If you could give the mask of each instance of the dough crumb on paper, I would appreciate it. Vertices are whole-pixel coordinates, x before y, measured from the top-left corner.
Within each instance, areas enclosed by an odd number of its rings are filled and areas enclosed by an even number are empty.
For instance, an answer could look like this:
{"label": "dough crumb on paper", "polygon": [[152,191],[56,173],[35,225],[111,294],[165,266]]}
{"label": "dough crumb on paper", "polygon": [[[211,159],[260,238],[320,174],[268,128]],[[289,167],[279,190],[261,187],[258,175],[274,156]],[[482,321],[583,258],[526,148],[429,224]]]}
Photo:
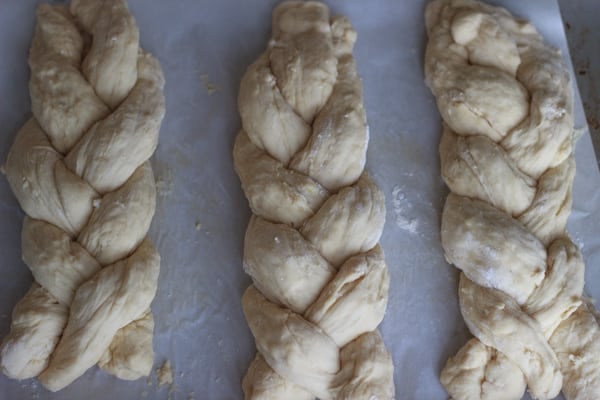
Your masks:
{"label": "dough crumb on paper", "polygon": [[211,82],[209,80],[208,74],[203,74],[200,76],[202,80],[206,90],[209,95],[211,95],[221,89],[218,86]]}
{"label": "dough crumb on paper", "polygon": [[166,360],[161,367],[157,369],[157,376],[158,386],[160,387],[164,385],[173,385],[173,373],[171,365],[169,360]]}

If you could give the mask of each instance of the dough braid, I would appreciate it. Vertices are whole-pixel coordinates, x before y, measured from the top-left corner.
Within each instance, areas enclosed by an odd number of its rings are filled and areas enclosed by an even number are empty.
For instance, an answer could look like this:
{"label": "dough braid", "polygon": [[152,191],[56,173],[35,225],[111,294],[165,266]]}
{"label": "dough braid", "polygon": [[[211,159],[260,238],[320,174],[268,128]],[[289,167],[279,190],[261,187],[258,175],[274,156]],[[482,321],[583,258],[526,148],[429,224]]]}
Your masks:
{"label": "dough braid", "polygon": [[152,341],[153,321],[149,308],[156,291],[161,258],[146,237],[155,208],[155,184],[149,158],[156,148],[159,130],[165,109],[163,93],[164,80],[159,62],[140,49],[138,29],[123,0],[72,0],[70,8],[41,4],[37,10],[37,24],[29,56],[31,75],[29,84],[33,116],[18,133],[6,163],[6,175],[12,189],[26,214],[22,234],[23,259],[32,272],[36,282],[14,309],[10,334],[2,341],[1,368],[10,378],[23,379],[37,376],[43,385],[53,391],[60,390],[97,363],[105,370],[123,379],[133,379],[149,374],[153,361]]}
{"label": "dough braid", "polygon": [[265,53],[249,67],[242,79],[238,101],[243,129],[237,136],[234,148],[235,167],[253,212],[246,234],[244,248],[244,268],[254,282],[243,295],[243,308],[259,352],[249,369],[243,383],[246,399],[393,399],[394,393],[392,361],[376,328],[383,318],[387,302],[389,279],[382,250],[378,245],[385,219],[384,196],[364,170],[368,138],[361,84],[351,52],[357,35],[346,18],[330,18],[327,7],[317,2],[283,2],[273,12],[273,37]]}
{"label": "dough braid", "polygon": [[514,18],[506,10],[470,0],[435,0],[427,6],[426,20],[429,39],[425,61],[426,81],[434,94],[444,122],[440,151],[442,175],[451,191],[444,207],[441,234],[447,260],[461,270],[459,296],[462,315],[474,337],[445,365],[440,380],[454,399],[520,399],[527,385],[533,398],[548,399],[557,396],[562,389],[568,399],[596,399],[600,390],[600,334],[598,324],[581,298],[584,284],[584,266],[580,252],[568,237],[566,224],[571,208],[571,191],[575,170],[573,151],[573,102],[569,73],[557,50],[547,45],[531,24]]}

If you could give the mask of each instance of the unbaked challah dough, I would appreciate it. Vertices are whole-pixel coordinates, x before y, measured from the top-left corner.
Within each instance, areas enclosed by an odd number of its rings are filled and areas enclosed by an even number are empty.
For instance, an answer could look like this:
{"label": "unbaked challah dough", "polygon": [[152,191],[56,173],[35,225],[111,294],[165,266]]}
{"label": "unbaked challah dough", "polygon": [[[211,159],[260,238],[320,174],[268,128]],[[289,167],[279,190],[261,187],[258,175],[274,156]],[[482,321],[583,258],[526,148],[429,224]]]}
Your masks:
{"label": "unbaked challah dough", "polygon": [[429,38],[425,58],[426,81],[436,98],[444,123],[440,149],[442,175],[451,192],[444,206],[441,231],[442,243],[448,261],[460,269],[459,299],[463,317],[474,338],[447,362],[440,379],[453,399],[520,399],[527,386],[533,398],[552,399],[562,390],[568,400],[596,399],[600,393],[600,332],[597,322],[581,298],[584,284],[584,266],[581,254],[566,232],[566,223],[571,207],[571,189],[575,172],[573,152],[573,98],[569,74],[559,52],[546,44],[531,24],[515,18],[506,10],[471,0],[435,0],[426,7],[426,22]]}
{"label": "unbaked challah dough", "polygon": [[385,219],[384,195],[364,170],[369,135],[362,100],[362,89],[352,54],[356,34],[347,19],[339,17],[330,18],[327,6],[316,2],[284,2],[275,8],[273,15],[273,37],[266,51],[247,70],[241,82],[238,104],[243,127],[234,144],[234,163],[253,214],[245,236],[243,266],[254,282],[246,291],[242,300],[244,311],[259,350],[242,383],[246,399],[394,399],[393,363],[376,329],[384,315],[388,296],[389,278],[382,250],[378,245]]}
{"label": "unbaked challah dough", "polygon": [[26,214],[22,232],[22,254],[36,281],[13,311],[11,330],[2,343],[0,364],[5,375],[17,379],[36,377],[52,392],[65,387],[95,364],[121,379],[136,379],[150,373],[153,361],[152,337],[154,323],[149,307],[156,291],[161,258],[146,237],[155,209],[155,184],[152,169],[148,160],[156,148],[160,125],[165,112],[162,71],[156,59],[139,48],[138,28],[123,0],[72,0],[70,7],[41,4],[37,10],[37,22],[29,57],[31,76],[29,84],[33,116],[18,133],[5,164],[7,180]]}

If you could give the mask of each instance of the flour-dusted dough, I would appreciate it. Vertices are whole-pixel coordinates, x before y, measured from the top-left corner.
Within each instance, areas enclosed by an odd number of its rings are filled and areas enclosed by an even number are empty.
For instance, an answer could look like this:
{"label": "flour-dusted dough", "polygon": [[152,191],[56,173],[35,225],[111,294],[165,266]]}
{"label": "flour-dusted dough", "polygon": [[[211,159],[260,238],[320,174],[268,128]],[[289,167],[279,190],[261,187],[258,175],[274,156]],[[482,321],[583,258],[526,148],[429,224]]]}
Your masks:
{"label": "flour-dusted dough", "polygon": [[527,386],[533,398],[546,399],[555,397],[561,389],[568,399],[596,399],[600,391],[600,348],[597,344],[600,327],[581,298],[584,284],[584,264],[578,248],[569,238],[565,226],[571,207],[571,189],[574,177],[572,97],[569,74],[558,51],[547,45],[531,24],[515,18],[505,10],[472,0],[435,0],[426,7],[426,22],[429,39],[425,59],[426,81],[435,96],[444,121],[440,150],[442,175],[451,192],[444,206],[441,235],[447,260],[461,270],[459,297],[462,314],[474,337],[446,365],[441,374],[442,383],[453,399],[520,399]]}
{"label": "flour-dusted dough", "polygon": [[241,82],[238,103],[243,127],[234,144],[234,163],[253,214],[245,236],[243,266],[254,282],[242,297],[243,308],[259,352],[249,368],[242,384],[246,399],[394,399],[393,362],[376,330],[383,317],[387,302],[389,279],[383,253],[378,244],[385,218],[384,196],[364,170],[369,135],[362,99],[362,89],[352,54],[356,33],[345,18],[330,18],[327,7],[318,2],[284,2],[273,11],[273,37],[267,50],[247,70]]}
{"label": "flour-dusted dough", "polygon": [[[162,72],[157,60],[139,48],[139,32],[124,0],[73,0],[70,7],[41,4],[37,10],[37,24],[29,56],[31,72],[30,87],[33,116],[18,133],[6,162],[6,178],[26,214],[22,232],[22,257],[37,281],[14,309],[11,331],[2,343],[0,364],[4,373],[12,378],[23,379],[38,376],[43,385],[54,391],[63,388],[95,364],[121,379],[136,379],[150,373],[153,361],[152,336],[154,323],[149,307],[156,291],[160,257],[146,237],[154,213],[156,192],[153,173],[148,160],[156,148],[160,125],[165,111]],[[91,38],[90,46],[83,45],[86,34]]]}

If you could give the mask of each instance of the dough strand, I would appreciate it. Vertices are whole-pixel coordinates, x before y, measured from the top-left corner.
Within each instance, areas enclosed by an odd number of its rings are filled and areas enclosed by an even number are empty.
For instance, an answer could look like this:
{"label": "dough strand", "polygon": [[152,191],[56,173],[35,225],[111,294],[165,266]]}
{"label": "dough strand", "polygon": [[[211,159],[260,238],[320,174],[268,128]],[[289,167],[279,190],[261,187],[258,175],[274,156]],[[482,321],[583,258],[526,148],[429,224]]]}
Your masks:
{"label": "dough strand", "polygon": [[443,131],[440,146],[442,176],[451,191],[443,208],[441,238],[447,260],[460,270],[459,298],[462,316],[474,337],[455,356],[449,359],[441,373],[441,381],[452,399],[520,399],[527,388],[534,399],[552,399],[562,390],[568,400],[595,400],[600,392],[600,337],[598,323],[582,300],[584,281],[584,263],[578,248],[567,235],[566,224],[572,203],[571,192],[575,173],[574,150],[573,99],[569,72],[558,51],[547,44],[530,23],[513,17],[507,10],[472,0],[435,0],[427,5],[425,19],[429,38],[425,58],[425,80],[435,96],[443,121]]}
{"label": "dough strand", "polygon": [[13,311],[11,328],[0,349],[0,366],[6,375],[15,379],[37,378],[52,392],[64,388],[95,364],[121,379],[135,379],[150,374],[153,362],[152,340],[154,321],[149,307],[157,289],[160,256],[146,236],[155,210],[156,187],[149,159],[157,145],[160,126],[165,110],[163,90],[164,78],[158,61],[139,47],[139,32],[124,0],[73,0],[69,6],[41,4],[37,9],[36,27],[29,55],[31,74],[29,85],[33,116],[18,132],[6,162],[6,176],[13,192],[26,214],[22,232],[22,258],[32,272],[35,282]]}
{"label": "dough strand", "polygon": [[329,16],[329,10],[322,3],[290,1],[280,4],[273,12],[273,36],[266,51],[247,70],[241,82],[238,102],[243,128],[237,136],[234,147],[234,165],[253,213],[245,236],[243,266],[254,282],[246,291],[242,300],[245,315],[256,342],[258,353],[248,370],[242,384],[246,400],[291,399],[394,399],[393,362],[376,328],[384,317],[388,297],[389,277],[382,249],[378,245],[385,220],[384,195],[364,170],[369,136],[362,96],[362,87],[352,54],[356,33],[346,18]]}

